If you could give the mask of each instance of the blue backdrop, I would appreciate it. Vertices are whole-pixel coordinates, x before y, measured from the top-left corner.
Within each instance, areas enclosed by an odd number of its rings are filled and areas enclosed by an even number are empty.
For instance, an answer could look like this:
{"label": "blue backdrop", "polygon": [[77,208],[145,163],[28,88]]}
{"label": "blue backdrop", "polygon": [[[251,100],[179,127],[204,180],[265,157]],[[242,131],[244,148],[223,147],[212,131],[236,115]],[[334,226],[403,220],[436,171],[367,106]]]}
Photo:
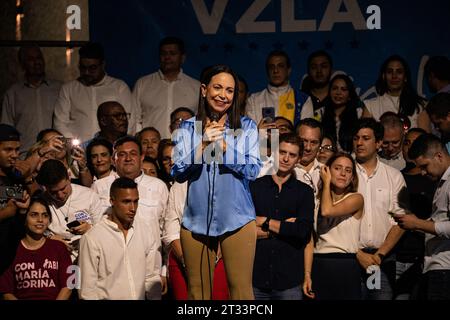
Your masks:
{"label": "blue backdrop", "polygon": [[[268,52],[275,49],[285,50],[290,56],[292,61],[291,83],[298,87],[306,71],[306,60],[309,53],[319,49],[325,49],[333,56],[335,70],[343,70],[352,77],[362,96],[367,96],[372,90],[380,65],[387,56],[396,53],[404,56],[410,65],[414,82],[420,93],[428,94],[427,88],[422,82],[421,71],[428,55],[450,55],[450,0],[415,1],[401,0],[195,0],[166,0],[162,1],[134,0],[95,0],[89,2],[90,40],[101,42],[105,46],[108,73],[123,79],[132,87],[139,77],[158,69],[158,43],[161,38],[170,35],[179,36],[185,40],[187,48],[187,58],[183,68],[186,73],[197,78],[202,68],[215,63],[229,64],[248,81],[251,92],[262,90],[267,82],[264,65]],[[379,15],[375,15],[371,5],[379,6]],[[378,25],[382,29],[371,29]]]}

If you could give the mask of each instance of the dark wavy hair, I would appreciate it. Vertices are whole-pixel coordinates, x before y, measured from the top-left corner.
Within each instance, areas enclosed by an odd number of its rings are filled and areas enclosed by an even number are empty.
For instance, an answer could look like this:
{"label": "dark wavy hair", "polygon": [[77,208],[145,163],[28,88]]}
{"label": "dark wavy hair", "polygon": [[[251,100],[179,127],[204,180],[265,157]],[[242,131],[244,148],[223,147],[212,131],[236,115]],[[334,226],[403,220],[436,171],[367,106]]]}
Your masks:
{"label": "dark wavy hair", "polygon": [[419,112],[421,111],[419,105],[424,107],[426,100],[418,95],[416,90],[412,86],[411,72],[409,67],[405,59],[399,55],[392,55],[385,60],[381,66],[379,72],[378,78],[376,82],[376,90],[378,95],[382,95],[388,92],[387,82],[384,77],[388,64],[392,62],[396,61],[401,63],[404,69],[405,73],[405,81],[400,96],[400,103],[399,110],[398,114],[402,116],[412,116],[416,111]]}
{"label": "dark wavy hair", "polygon": [[[232,104],[226,112],[228,116],[228,119],[231,129],[237,129],[241,128],[240,113],[238,102],[238,78],[235,72],[228,66],[219,64],[220,65],[215,65],[205,68],[202,72],[200,81],[202,85],[208,85],[211,81],[212,77],[220,73],[226,73],[230,74],[233,78],[235,83],[233,99]],[[206,122],[206,118],[210,116],[210,110],[207,101],[206,97],[202,96],[201,90],[199,90],[199,95],[198,112],[195,118],[199,121],[202,121],[203,127],[204,128]]]}
{"label": "dark wavy hair", "polygon": [[340,79],[345,82],[349,93],[349,100],[346,105],[344,111],[339,115],[340,123],[339,133],[338,131],[337,133],[335,109],[335,105],[330,98],[326,104],[324,114],[322,118],[322,122],[324,129],[324,133],[335,141],[338,141],[342,149],[347,152],[352,152],[353,146],[353,135],[354,131],[353,128],[358,119],[357,109],[363,107],[363,104],[357,94],[352,80],[347,75],[339,74],[331,78],[328,95],[330,96],[331,90],[334,82]]}
{"label": "dark wavy hair", "polygon": [[92,151],[93,147],[98,146],[104,146],[108,151],[111,157],[112,157],[113,153],[113,148],[112,143],[105,139],[101,138],[95,138],[88,144],[86,148],[86,152],[87,166],[92,176],[96,176],[96,175],[92,161]]}

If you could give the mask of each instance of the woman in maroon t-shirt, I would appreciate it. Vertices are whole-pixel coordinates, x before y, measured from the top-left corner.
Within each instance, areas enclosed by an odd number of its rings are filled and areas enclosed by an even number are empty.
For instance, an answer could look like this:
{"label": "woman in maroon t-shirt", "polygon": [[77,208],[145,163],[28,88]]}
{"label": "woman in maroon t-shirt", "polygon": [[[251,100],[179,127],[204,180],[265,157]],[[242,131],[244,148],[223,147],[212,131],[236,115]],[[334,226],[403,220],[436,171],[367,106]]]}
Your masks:
{"label": "woman in maroon t-shirt", "polygon": [[26,214],[25,221],[25,235],[22,239],[17,250],[16,255],[12,264],[0,277],[0,292],[5,300],[27,299],[28,300],[62,300],[69,299],[72,290],[68,288],[68,267],[72,264],[69,253],[65,246],[62,242],[45,238],[44,233],[47,229],[51,221],[51,213],[47,204],[43,197],[32,197],[31,203]]}

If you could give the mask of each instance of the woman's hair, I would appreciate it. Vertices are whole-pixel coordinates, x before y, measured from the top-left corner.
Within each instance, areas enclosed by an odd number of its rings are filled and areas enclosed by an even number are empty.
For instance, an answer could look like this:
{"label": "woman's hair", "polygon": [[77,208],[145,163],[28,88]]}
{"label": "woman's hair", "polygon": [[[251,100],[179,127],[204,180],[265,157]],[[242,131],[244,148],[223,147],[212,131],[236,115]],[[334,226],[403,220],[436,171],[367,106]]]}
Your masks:
{"label": "woman's hair", "polygon": [[340,123],[339,132],[336,132],[336,123],[335,106],[331,98],[330,98],[326,104],[322,122],[324,128],[324,132],[327,136],[331,137],[333,141],[337,141],[343,150],[347,152],[352,152],[353,146],[353,128],[358,119],[358,114],[357,109],[362,108],[363,104],[357,94],[352,80],[347,75],[339,74],[332,78],[330,82],[328,95],[330,96],[332,86],[334,82],[340,79],[346,83],[349,95],[349,101],[346,103],[344,111],[339,115]]}
{"label": "woman's hair", "polygon": [[352,164],[352,179],[350,183],[346,188],[345,190],[345,194],[353,192],[357,192],[358,186],[358,179],[355,160],[352,158],[350,154],[343,152],[338,152],[332,156],[327,162],[326,165],[330,168],[332,167],[331,166],[337,159],[342,157],[346,158],[350,160]]}
{"label": "woman's hair", "polygon": [[174,179],[170,174],[165,171],[163,160],[163,152],[165,148],[170,146],[175,147],[175,143],[173,142],[169,139],[165,139],[161,140],[159,145],[158,147],[157,170],[158,168],[158,177],[162,180],[167,183],[173,182],[175,180]]}
{"label": "woman's hair", "polygon": [[[233,78],[235,83],[234,88],[234,93],[232,103],[230,107],[226,112],[228,116],[229,125],[231,129],[237,129],[241,127],[240,112],[238,102],[238,77],[231,68],[225,65],[219,65],[215,65],[205,68],[202,72],[200,81],[202,85],[208,86],[211,81],[212,77],[220,73],[226,73],[230,74]],[[201,90],[199,90],[199,95],[198,112],[196,118],[199,122],[201,120],[204,128],[206,122],[206,118],[210,116],[210,110],[207,101],[206,97],[203,97]]]}
{"label": "woman's hair", "polygon": [[396,61],[400,63],[404,67],[405,77],[402,90],[400,96],[399,103],[399,115],[408,116],[412,116],[416,111],[420,112],[421,110],[419,106],[424,106],[426,100],[418,95],[416,91],[412,86],[411,72],[409,67],[405,59],[398,55],[392,55],[385,60],[381,66],[379,72],[378,78],[376,82],[376,90],[379,95],[382,95],[388,92],[388,88],[387,83],[384,76],[389,63]]}
{"label": "woman's hair", "polygon": [[86,154],[87,166],[90,172],[93,176],[97,176],[93,166],[91,156],[92,158],[92,151],[93,147],[98,146],[104,146],[108,151],[111,157],[112,157],[113,153],[113,148],[112,143],[105,139],[101,138],[95,138],[87,145],[86,150]]}

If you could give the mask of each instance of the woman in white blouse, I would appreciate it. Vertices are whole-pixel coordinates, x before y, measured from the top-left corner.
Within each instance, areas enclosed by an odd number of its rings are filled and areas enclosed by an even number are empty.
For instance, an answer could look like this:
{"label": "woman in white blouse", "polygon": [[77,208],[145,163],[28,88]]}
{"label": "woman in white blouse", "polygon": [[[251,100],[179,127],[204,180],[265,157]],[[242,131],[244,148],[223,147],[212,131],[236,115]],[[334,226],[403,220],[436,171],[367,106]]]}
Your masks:
{"label": "woman in white blouse", "polygon": [[[356,257],[358,247],[361,218],[363,214],[364,202],[362,195],[356,192],[358,185],[358,180],[355,163],[351,156],[345,153],[336,153],[321,169],[321,175],[323,186],[321,193],[321,204],[318,218],[316,244],[314,251],[314,259],[305,268],[305,281],[303,287],[305,295],[322,300],[335,299],[349,299],[353,300],[361,298],[360,286],[360,269]],[[312,279],[314,279],[314,293],[312,285]]]}
{"label": "woman in white blouse", "polygon": [[411,124],[410,127],[419,127],[431,133],[431,124],[429,116],[424,109],[426,100],[418,95],[416,90],[412,87],[411,73],[408,65],[404,59],[398,55],[393,55],[386,59],[381,66],[376,84],[377,97],[363,101],[367,109],[363,111],[363,117],[372,117],[378,121],[383,113],[390,111],[398,114],[404,118],[408,118]]}

